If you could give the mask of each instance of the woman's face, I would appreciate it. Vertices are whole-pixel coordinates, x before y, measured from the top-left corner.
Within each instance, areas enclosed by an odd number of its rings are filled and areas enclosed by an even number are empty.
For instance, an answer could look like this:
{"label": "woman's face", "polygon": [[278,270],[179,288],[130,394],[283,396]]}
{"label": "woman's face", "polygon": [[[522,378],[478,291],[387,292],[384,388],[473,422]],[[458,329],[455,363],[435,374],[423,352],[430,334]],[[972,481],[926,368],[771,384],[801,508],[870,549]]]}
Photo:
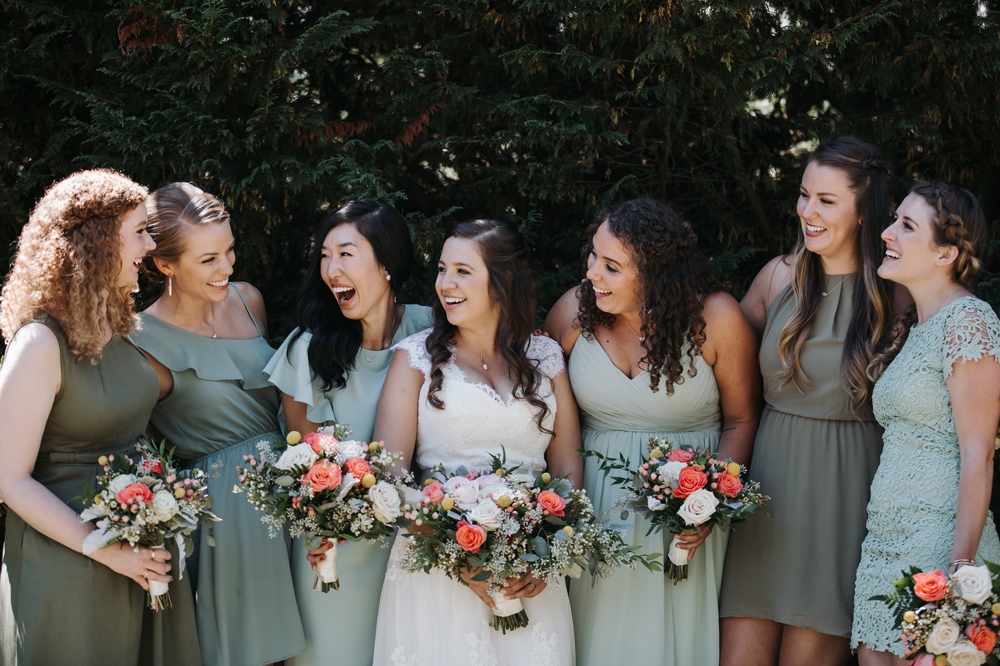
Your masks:
{"label": "woman's face", "polygon": [[847,175],[839,169],[810,162],[806,168],[801,181],[797,210],[807,249],[830,261],[854,261],[856,256],[856,245],[861,221],[858,216],[855,193],[850,188]]}
{"label": "woman's face", "polygon": [[123,217],[119,231],[121,240],[121,267],[117,282],[117,287],[122,288],[137,284],[141,262],[146,255],[153,250],[156,246],[146,229],[147,225],[147,212],[144,204],[140,204]]}
{"label": "woman's face", "polygon": [[453,325],[469,328],[477,327],[498,317],[498,306],[492,302],[489,286],[489,273],[476,242],[470,239],[451,237],[445,241],[438,264],[438,274],[435,285],[436,291],[446,313],[448,321]]}
{"label": "woman's face", "polygon": [[954,247],[938,245],[935,238],[934,221],[934,209],[918,194],[911,193],[898,205],[895,222],[882,232],[882,238],[886,243],[886,252],[882,263],[878,269],[878,274],[883,278],[905,285],[915,284],[934,274],[943,267],[949,272],[951,261],[946,258]]}
{"label": "woman's face", "polygon": [[590,281],[595,294],[597,307],[604,312],[612,314],[637,313],[642,305],[638,292],[637,272],[633,264],[632,252],[612,233],[606,222],[599,226],[592,240],[593,248],[588,259],[588,270],[586,276]]}
{"label": "woman's face", "polygon": [[378,308],[384,308],[391,295],[390,281],[386,279],[387,272],[378,262],[371,244],[357,229],[354,223],[343,223],[330,230],[323,242],[321,249],[320,273],[323,280],[331,290],[345,317],[354,320],[362,320]]}
{"label": "woman's face", "polygon": [[172,270],[173,291],[178,294],[218,303],[224,301],[228,296],[228,283],[235,263],[234,240],[229,221],[222,223],[212,223],[189,226],[185,229],[185,249],[176,262],[166,266]]}

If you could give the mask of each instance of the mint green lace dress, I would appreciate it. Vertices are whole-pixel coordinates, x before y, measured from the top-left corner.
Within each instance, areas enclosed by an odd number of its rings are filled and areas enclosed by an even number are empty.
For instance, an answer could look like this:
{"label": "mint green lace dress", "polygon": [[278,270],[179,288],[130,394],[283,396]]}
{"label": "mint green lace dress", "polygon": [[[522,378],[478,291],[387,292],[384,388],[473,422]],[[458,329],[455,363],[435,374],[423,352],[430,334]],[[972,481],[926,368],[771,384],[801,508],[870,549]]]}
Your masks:
{"label": "mint green lace dress", "polygon": [[[872,484],[865,541],[856,577],[852,648],[862,642],[870,649],[903,655],[903,647],[893,626],[893,615],[885,604],[869,597],[892,592],[892,583],[913,565],[925,571],[949,567],[956,523],[960,472],[960,451],[947,383],[955,364],[991,356],[1000,360],[1000,320],[986,302],[967,296],[950,303],[920,326],[913,327],[904,346],[876,383],[873,393],[874,415],[884,427],[884,447],[878,469]],[[991,515],[987,516],[976,556],[977,563],[1000,562],[1000,543]]]}
{"label": "mint green lace dress", "polygon": [[[305,652],[285,662],[287,666],[363,665],[372,663],[378,607],[390,550],[376,544],[350,543],[338,546],[338,568],[340,575],[340,589],[325,594],[312,590],[315,576],[302,548],[302,539],[296,539],[292,548],[292,568],[295,591],[308,645]],[[263,374],[273,384],[296,401],[307,405],[307,419],[320,425],[339,421],[349,424],[356,440],[369,441],[373,432],[378,401],[393,353],[390,349],[377,351],[360,349],[343,390],[322,391],[322,379],[315,376],[309,364],[308,351],[311,335],[308,331],[291,343],[295,332],[287,338],[265,367]],[[393,338],[393,345],[433,324],[433,316],[429,307],[405,304],[400,324]]]}

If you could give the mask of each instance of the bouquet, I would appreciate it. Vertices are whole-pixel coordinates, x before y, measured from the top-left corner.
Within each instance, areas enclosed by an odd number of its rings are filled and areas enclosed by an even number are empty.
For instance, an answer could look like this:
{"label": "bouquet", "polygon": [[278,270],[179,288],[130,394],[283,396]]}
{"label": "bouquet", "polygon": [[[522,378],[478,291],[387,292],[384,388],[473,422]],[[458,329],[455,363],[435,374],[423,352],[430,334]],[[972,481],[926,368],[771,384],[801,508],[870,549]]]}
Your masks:
{"label": "bouquet", "polygon": [[[624,471],[625,475],[613,478],[615,484],[626,488],[627,492],[617,500],[616,506],[623,508],[622,519],[632,510],[648,519],[651,524],[647,534],[664,529],[675,535],[694,530],[703,525],[726,527],[745,521],[757,508],[767,514],[766,503],[770,498],[761,494],[758,482],[742,482],[743,467],[737,463],[719,458],[717,453],[691,447],[674,447],[665,439],[651,437],[648,444],[648,454],[635,472],[631,468],[630,462],[620,454],[617,460],[606,457],[595,451],[586,451],[585,456],[598,458],[603,472]],[[675,536],[668,550],[668,576],[678,582],[687,578],[688,550],[676,547],[681,543]]]}
{"label": "bouquet", "polygon": [[289,432],[285,443],[261,442],[258,446],[259,456],[244,455],[244,465],[237,468],[239,484],[233,488],[235,493],[243,493],[256,508],[265,512],[262,521],[268,525],[271,537],[277,536],[287,522],[292,537],[306,535],[304,549],[311,550],[321,546],[323,536],[329,538],[334,545],[318,565],[315,587],[324,593],[340,587],[337,566],[337,539],[380,541],[387,545],[395,521],[401,514],[401,497],[395,483],[409,479],[398,479],[387,470],[403,455],[386,451],[382,442],[363,443],[346,439],[351,432],[343,424],[321,428],[303,438],[296,430]]}
{"label": "bouquet", "polygon": [[997,633],[1000,629],[1000,566],[988,562],[985,566],[961,566],[951,577],[941,570],[923,572],[912,566],[909,574],[894,582],[895,592],[870,598],[886,603],[896,616],[896,624],[905,647],[905,657],[915,666],[976,666],[984,664],[1000,665],[1000,652],[997,645]]}
{"label": "bouquet", "polygon": [[[221,520],[210,511],[215,501],[208,493],[208,475],[199,468],[178,470],[173,460],[173,450],[166,451],[164,442],[158,446],[143,439],[137,445],[138,463],[127,455],[101,456],[98,461],[106,474],[98,477],[98,488],[92,492],[86,484],[82,498],[89,506],[81,514],[81,522],[96,520],[97,529],[88,535],[83,544],[83,554],[88,555],[101,548],[125,541],[137,551],[139,547],[164,548],[168,539],[175,539],[179,554],[177,568],[179,580],[183,578],[186,556],[193,554],[194,542],[185,539],[204,522],[215,522]],[[155,612],[170,606],[167,582],[149,581],[150,606]],[[209,545],[215,545],[210,535],[205,538]]]}
{"label": "bouquet", "polygon": [[573,489],[568,480],[543,473],[534,478],[509,474],[502,460],[492,455],[492,469],[470,471],[460,466],[450,478],[439,467],[434,472],[436,478],[427,479],[418,497],[403,503],[403,519],[421,528],[422,533],[410,536],[405,566],[412,572],[442,569],[449,577],[456,578],[466,568],[482,569],[472,579],[478,581],[491,581],[490,594],[495,606],[493,628],[504,632],[527,626],[528,619],[520,599],[505,599],[501,590],[504,581],[529,572],[549,584],[566,575],[578,578],[586,568],[594,576],[606,577],[615,567],[642,564],[651,569],[660,569],[654,556],[638,556],[624,541],[620,534],[599,524],[585,491]]}

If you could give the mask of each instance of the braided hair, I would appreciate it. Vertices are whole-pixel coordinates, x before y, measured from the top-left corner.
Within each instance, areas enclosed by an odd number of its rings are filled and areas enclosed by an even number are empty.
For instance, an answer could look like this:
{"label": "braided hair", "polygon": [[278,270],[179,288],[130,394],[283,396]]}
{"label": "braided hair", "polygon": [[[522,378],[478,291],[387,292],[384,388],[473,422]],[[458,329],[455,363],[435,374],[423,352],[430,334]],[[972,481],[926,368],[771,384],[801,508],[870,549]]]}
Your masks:
{"label": "braided hair", "polygon": [[[986,246],[986,218],[977,198],[968,190],[942,182],[930,181],[919,181],[909,191],[919,196],[934,210],[933,221],[934,240],[940,246],[955,246],[959,253],[953,264],[953,280],[974,294],[978,272],[983,264],[981,258]],[[917,318],[916,308],[914,304],[896,319],[890,331],[888,340],[883,350],[875,355],[868,367],[867,375],[872,382],[876,381],[899,352]]]}

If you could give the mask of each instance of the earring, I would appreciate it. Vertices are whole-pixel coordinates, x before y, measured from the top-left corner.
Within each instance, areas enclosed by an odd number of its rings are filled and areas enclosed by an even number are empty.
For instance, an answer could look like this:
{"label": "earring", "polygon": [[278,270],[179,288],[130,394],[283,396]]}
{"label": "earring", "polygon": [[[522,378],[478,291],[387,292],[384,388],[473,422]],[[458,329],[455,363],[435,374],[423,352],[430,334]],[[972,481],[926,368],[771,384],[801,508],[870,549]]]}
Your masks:
{"label": "earring", "polygon": [[172,296],[172,280],[171,276],[168,276],[168,296]]}
{"label": "earring", "polygon": [[389,281],[391,280],[391,275],[387,273],[385,277],[386,280]]}

